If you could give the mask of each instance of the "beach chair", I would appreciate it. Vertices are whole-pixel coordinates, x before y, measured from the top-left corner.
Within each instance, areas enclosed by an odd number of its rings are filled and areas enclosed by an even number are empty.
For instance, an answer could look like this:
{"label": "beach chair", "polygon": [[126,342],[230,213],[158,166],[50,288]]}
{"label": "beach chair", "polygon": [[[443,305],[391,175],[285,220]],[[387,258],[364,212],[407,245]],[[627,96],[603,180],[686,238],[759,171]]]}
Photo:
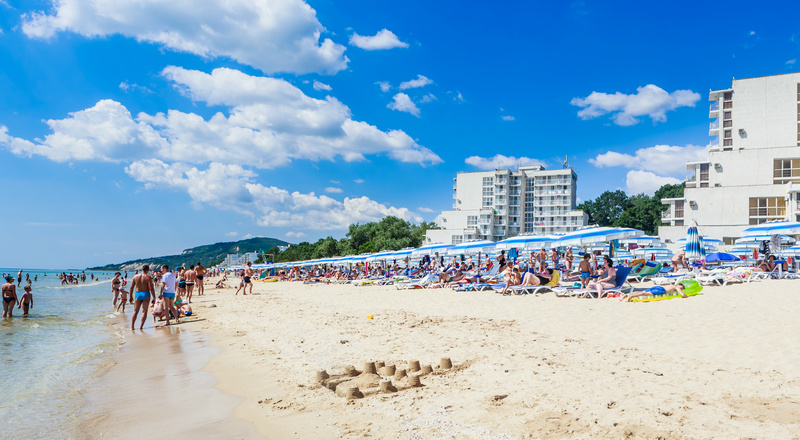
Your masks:
{"label": "beach chair", "polygon": [[529,294],[538,295],[538,293],[548,291],[553,291],[553,288],[558,286],[560,281],[560,271],[554,269],[552,276],[551,281],[544,285],[515,286],[511,286],[510,290],[512,290],[514,294]]}
{"label": "beach chair", "polygon": [[428,274],[419,279],[406,282],[395,283],[396,289],[401,290],[416,289],[425,288],[429,286],[437,280],[438,276],[435,274]]}
{"label": "beach chair", "polygon": [[[627,279],[631,269],[630,267],[620,266],[616,268],[615,286],[611,288],[603,290],[604,296],[613,293],[622,294],[629,293],[635,289],[628,283]],[[573,289],[572,294],[575,296],[585,296],[599,299],[598,292],[596,289]],[[626,288],[625,284],[628,284]]]}
{"label": "beach chair", "polygon": [[659,274],[663,266],[663,263],[659,263],[654,266],[650,266],[644,265],[639,272],[632,274],[628,276],[628,281],[633,280],[637,282],[642,282],[646,280]]}

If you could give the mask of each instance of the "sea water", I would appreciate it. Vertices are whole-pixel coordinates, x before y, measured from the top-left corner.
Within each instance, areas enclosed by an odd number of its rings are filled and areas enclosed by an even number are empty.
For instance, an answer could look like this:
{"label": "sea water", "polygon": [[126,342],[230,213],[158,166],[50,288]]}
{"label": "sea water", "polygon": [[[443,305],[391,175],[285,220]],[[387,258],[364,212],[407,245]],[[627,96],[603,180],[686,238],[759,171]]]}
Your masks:
{"label": "sea water", "polygon": [[[38,439],[51,438],[80,438],[78,414],[82,403],[82,394],[90,382],[111,365],[111,356],[118,351],[122,340],[121,328],[107,324],[116,319],[112,305],[111,280],[113,272],[86,272],[87,282],[76,285],[62,285],[56,274],[63,272],[81,273],[74,270],[33,270],[24,271],[22,285],[16,289],[19,297],[23,294],[25,272],[29,273],[31,280],[38,274],[38,281],[33,282],[32,288],[34,307],[27,318],[22,316],[22,309],[14,309],[14,318],[0,319],[0,428],[0,438]],[[0,268],[0,273],[8,273],[15,277],[20,268]],[[91,273],[101,281],[90,281]]]}

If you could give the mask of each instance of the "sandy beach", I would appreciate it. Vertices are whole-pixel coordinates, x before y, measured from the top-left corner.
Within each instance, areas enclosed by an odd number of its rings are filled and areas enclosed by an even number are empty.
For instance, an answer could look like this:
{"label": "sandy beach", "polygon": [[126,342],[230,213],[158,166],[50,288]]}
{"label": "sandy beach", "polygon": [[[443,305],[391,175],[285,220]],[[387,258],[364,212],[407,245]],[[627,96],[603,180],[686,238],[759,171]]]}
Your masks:
{"label": "sandy beach", "polygon": [[[183,327],[208,333],[212,344],[223,349],[206,367],[219,380],[217,388],[243,399],[234,412],[266,438],[538,438],[791,439],[800,437],[800,325],[799,280],[767,280],[722,287],[707,287],[699,297],[644,303],[621,303],[615,299],[594,300],[556,297],[551,293],[538,296],[502,296],[489,292],[455,292],[449,289],[398,291],[393,286],[309,285],[288,282],[255,284],[254,295],[233,296],[234,289],[208,289],[206,296],[195,298],[195,310],[202,319]],[[434,373],[420,377],[423,386],[347,400],[316,382],[316,372],[324,368],[330,375],[341,374],[349,364],[360,370],[368,360],[404,368],[413,359],[434,366]],[[450,371],[436,368],[444,356],[455,365]]]}

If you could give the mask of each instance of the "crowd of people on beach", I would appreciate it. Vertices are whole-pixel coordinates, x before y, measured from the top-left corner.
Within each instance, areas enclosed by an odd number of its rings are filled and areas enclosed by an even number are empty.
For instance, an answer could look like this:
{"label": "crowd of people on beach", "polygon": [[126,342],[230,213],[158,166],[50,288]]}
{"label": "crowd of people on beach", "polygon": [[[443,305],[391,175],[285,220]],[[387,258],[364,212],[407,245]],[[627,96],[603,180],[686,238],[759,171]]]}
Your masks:
{"label": "crowd of people on beach", "polygon": [[195,293],[199,296],[205,295],[204,280],[209,272],[199,261],[196,265],[190,265],[188,269],[181,266],[175,267],[174,271],[166,264],[161,265],[160,270],[151,272],[149,265],[144,265],[141,272],[136,271],[130,282],[130,288],[126,290],[127,280],[121,277],[121,272],[116,272],[112,281],[113,305],[117,311],[125,312],[126,303],[132,304],[134,308],[131,320],[131,330],[135,329],[136,321],[140,312],[142,313],[139,329],[143,328],[151,305],[154,323],[158,320],[166,320],[165,326],[170,325],[170,321],[174,319],[176,323],[180,322],[180,315],[191,316],[193,312],[190,304]]}

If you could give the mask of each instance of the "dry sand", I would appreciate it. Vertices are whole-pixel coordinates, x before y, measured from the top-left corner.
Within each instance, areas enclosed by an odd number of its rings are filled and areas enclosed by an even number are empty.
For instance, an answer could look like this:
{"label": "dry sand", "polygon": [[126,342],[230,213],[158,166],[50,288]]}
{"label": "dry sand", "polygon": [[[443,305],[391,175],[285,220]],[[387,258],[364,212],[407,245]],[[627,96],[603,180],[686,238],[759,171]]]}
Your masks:
{"label": "dry sand", "polygon": [[[208,289],[205,297],[195,297],[195,310],[203,319],[185,327],[205,332],[223,351],[206,366],[219,379],[218,388],[244,399],[234,412],[268,438],[419,438],[668,439],[800,439],[800,280],[767,280],[745,284],[705,288],[703,296],[647,303],[621,303],[615,299],[598,300],[555,297],[552,293],[537,296],[502,296],[489,292],[455,292],[449,289],[399,291],[392,287],[256,283],[253,296],[233,296],[233,289]],[[455,368],[421,377],[422,387],[348,401],[316,383],[317,370],[340,375],[349,364],[360,370],[366,361],[381,361],[404,369],[411,359],[437,366],[441,357],[451,357]]]}

